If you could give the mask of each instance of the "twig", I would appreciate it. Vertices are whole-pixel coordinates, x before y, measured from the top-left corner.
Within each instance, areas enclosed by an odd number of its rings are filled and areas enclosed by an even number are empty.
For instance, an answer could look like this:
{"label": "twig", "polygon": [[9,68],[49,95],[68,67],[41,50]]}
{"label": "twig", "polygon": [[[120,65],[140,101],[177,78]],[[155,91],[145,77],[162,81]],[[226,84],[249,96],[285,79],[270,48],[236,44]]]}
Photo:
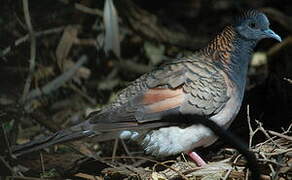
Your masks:
{"label": "twig", "polygon": [[37,88],[33,90],[23,99],[20,100],[23,102],[24,102],[38,97],[42,95],[46,95],[62,86],[66,81],[70,80],[78,69],[87,61],[87,57],[84,55],[80,57],[80,58],[75,64],[72,68],[65,72],[60,76],[56,78],[44,86],[40,88]]}
{"label": "twig", "polygon": [[[234,168],[230,168],[225,175],[223,179],[223,180],[227,180],[227,179],[231,173],[233,169]],[[241,155],[237,155],[237,156],[234,160],[232,164],[235,165],[233,164],[237,163],[238,159],[242,156]]]}
{"label": "twig", "polygon": [[[161,165],[174,171],[175,172],[181,177],[186,180],[188,180],[188,178],[183,174],[179,171],[170,166],[163,164],[163,161],[162,163],[158,161],[151,159],[143,157],[133,156],[132,157],[126,156],[116,156],[115,159],[140,159],[145,160]],[[104,160],[111,159],[113,158],[111,157],[103,157],[105,158],[100,158]],[[199,167],[200,169],[202,168],[200,167]]]}
{"label": "twig", "polygon": [[41,178],[29,177],[15,176],[7,176],[8,179],[11,179],[9,178],[13,179],[17,179],[30,180],[50,180],[48,179]]}
{"label": "twig", "polygon": [[257,121],[256,122],[258,126],[256,130],[253,130],[251,124],[250,114],[249,109],[249,104],[247,107],[247,117],[249,129],[249,149],[251,149],[252,143],[253,138],[255,134],[259,131],[261,131],[268,139],[268,141],[270,141],[274,143],[277,147],[281,148],[281,146],[274,141],[273,138],[274,137],[270,137],[266,130],[263,127],[261,122]]}
{"label": "twig", "polygon": [[187,162],[187,160],[184,154],[185,153],[181,153],[181,154],[183,158],[184,162]]}
{"label": "twig", "polygon": [[271,156],[278,155],[292,151],[292,148],[291,148],[277,152],[269,153],[261,152],[264,154],[268,156]]}
{"label": "twig", "polygon": [[270,136],[264,128],[263,129],[262,123],[261,123],[258,121],[256,121],[258,125],[258,129],[269,139],[270,139],[271,142],[279,148],[282,148],[281,145],[280,145],[274,141],[272,137],[270,137]]}
{"label": "twig", "polygon": [[40,152],[40,155],[41,167],[43,175],[45,172],[45,168],[44,164],[43,155],[41,151]]}
{"label": "twig", "polygon": [[291,132],[292,126],[292,122],[287,129],[288,130],[284,130],[283,134],[286,134]]}
{"label": "twig", "polygon": [[10,146],[8,137],[7,136],[6,132],[4,128],[4,126],[1,122],[1,130],[4,137],[5,143],[5,145],[8,151],[10,158],[12,154],[12,152]]}
{"label": "twig", "polygon": [[187,175],[194,172],[195,171],[203,169],[203,167],[195,167],[190,169],[189,169],[182,172],[182,174]]}
{"label": "twig", "polygon": [[[178,170],[173,167],[166,165],[166,163],[174,163],[177,161],[171,160],[167,160],[169,161],[160,162],[155,164],[152,168],[152,172],[156,172],[156,170],[155,170],[158,165],[161,165],[167,167],[169,169],[170,169],[176,173],[183,179],[187,180],[190,179],[186,177],[184,173],[185,172],[180,172],[180,170]],[[200,169],[202,168],[200,167],[199,167]]]}
{"label": "twig", "polygon": [[114,142],[114,145],[112,155],[112,162],[114,162],[116,155],[118,144],[119,140],[117,137]]}
{"label": "twig", "polygon": [[[126,144],[123,139],[120,139],[121,142],[124,149],[127,154],[127,155],[131,157],[132,156]],[[133,159],[130,160],[134,163],[137,162]]]}
{"label": "twig", "polygon": [[[250,116],[249,105],[247,105],[247,116],[249,131],[249,149],[251,149],[253,139],[254,135],[258,132],[256,131],[259,131],[259,128],[258,128],[255,130],[252,129]],[[248,180],[249,169],[247,169],[245,179]]]}
{"label": "twig", "polygon": [[[74,7],[78,10],[85,13],[93,15],[97,15],[98,16],[103,17],[103,11],[99,9],[93,9],[85,6],[79,3],[74,3]],[[61,0],[59,1],[65,4],[69,4],[69,1],[65,0]]]}
{"label": "twig", "polygon": [[30,88],[33,75],[35,69],[36,47],[36,40],[35,35],[31,21],[28,5],[28,0],[23,0],[23,8],[25,19],[26,24],[28,28],[30,40],[31,41],[30,46],[30,58],[29,63],[30,61],[28,76],[26,80],[23,92],[22,98],[23,100],[28,93]]}
{"label": "twig", "polygon": [[172,160],[168,160],[163,162],[157,163],[152,167],[152,171],[156,172],[156,170],[155,170],[158,165],[164,165],[168,163],[174,163],[177,161]]}
{"label": "twig", "polygon": [[22,28],[27,31],[27,27],[25,23],[24,21],[23,23],[23,20],[19,18],[18,14],[15,12],[14,13],[15,17],[17,21]]}
{"label": "twig", "polygon": [[[29,38],[30,37],[29,34],[26,34],[26,35],[18,39],[11,45],[5,48],[2,52],[1,57],[5,57],[11,50],[14,47],[18,46],[23,43],[27,41]],[[66,27],[62,26],[60,27],[58,27],[54,28],[41,31],[37,32],[35,32],[35,36],[36,38],[39,37],[46,35],[57,33],[59,33]]]}
{"label": "twig", "polygon": [[97,9],[94,9],[90,8],[78,3],[74,3],[74,6],[76,9],[88,14],[96,15],[102,17],[103,17],[103,11],[99,9],[95,8]]}
{"label": "twig", "polygon": [[89,180],[101,180],[104,178],[99,178],[95,176],[83,173],[79,172],[73,176],[78,177],[82,179]]}
{"label": "twig", "polygon": [[245,180],[248,180],[249,178],[248,173],[249,175],[249,169],[247,169],[245,176]]}
{"label": "twig", "polygon": [[[14,174],[14,173],[13,169],[5,159],[1,156],[0,155],[0,160],[10,171],[10,172]],[[3,175],[5,174],[2,174],[3,172],[0,174]]]}
{"label": "twig", "polygon": [[247,116],[249,131],[249,149],[251,149],[253,137],[259,129],[258,128],[255,130],[252,129],[250,116],[249,105],[247,105]]}
{"label": "twig", "polygon": [[269,138],[271,139],[268,139],[265,141],[256,145],[256,147],[261,147],[266,144],[275,139],[276,139],[276,136],[273,137]]}
{"label": "twig", "polygon": [[291,84],[292,84],[292,80],[288,78],[282,78],[287,81]]}
{"label": "twig", "polygon": [[269,133],[276,136],[286,139],[290,141],[292,141],[292,137],[290,136],[285,135],[271,130],[268,130],[268,134]]}
{"label": "twig", "polygon": [[165,167],[170,169],[178,174],[182,179],[187,180],[189,179],[182,173],[178,170],[172,167],[165,164],[166,163],[169,161],[166,162],[164,163],[165,162],[161,162],[163,163],[159,162],[154,165],[156,166],[158,165],[156,164],[161,165]]}
{"label": "twig", "polygon": [[[272,165],[270,164],[268,164],[269,167],[273,176],[275,175],[275,171]],[[268,158],[261,152],[259,152],[259,156],[260,155],[266,160],[268,160]]]}
{"label": "twig", "polygon": [[286,167],[286,164],[282,164],[274,161],[266,158],[267,159],[263,158],[265,159],[260,159],[259,157],[258,161],[265,162],[279,166],[284,167]]}

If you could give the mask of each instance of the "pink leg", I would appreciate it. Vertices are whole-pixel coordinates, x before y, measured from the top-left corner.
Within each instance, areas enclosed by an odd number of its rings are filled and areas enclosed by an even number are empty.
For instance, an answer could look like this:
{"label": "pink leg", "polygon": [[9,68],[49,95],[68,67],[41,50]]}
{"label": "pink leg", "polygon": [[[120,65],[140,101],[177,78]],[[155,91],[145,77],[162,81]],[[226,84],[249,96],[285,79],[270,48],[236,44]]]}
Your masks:
{"label": "pink leg", "polygon": [[204,166],[205,164],[206,166],[206,162],[195,152],[189,152],[188,154],[193,161],[195,161],[196,164],[200,167]]}

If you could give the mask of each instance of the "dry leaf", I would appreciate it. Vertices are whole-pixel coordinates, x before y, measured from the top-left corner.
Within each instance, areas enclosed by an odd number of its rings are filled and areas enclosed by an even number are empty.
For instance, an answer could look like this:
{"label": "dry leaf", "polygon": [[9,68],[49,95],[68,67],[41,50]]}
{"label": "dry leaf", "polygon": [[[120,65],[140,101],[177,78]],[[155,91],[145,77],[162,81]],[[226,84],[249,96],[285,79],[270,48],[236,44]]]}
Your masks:
{"label": "dry leaf", "polygon": [[[90,69],[86,68],[88,67],[83,66],[79,68],[76,72],[74,76],[73,80],[78,83],[81,84],[81,79],[87,79],[89,78],[91,73]],[[66,71],[73,67],[76,64],[70,59],[66,60],[64,60],[63,65],[63,70]]]}
{"label": "dry leaf", "polygon": [[57,47],[56,52],[57,63],[60,69],[63,70],[64,61],[67,57],[70,51],[70,50],[77,38],[78,29],[75,27],[69,26],[65,28],[61,39]]}
{"label": "dry leaf", "polygon": [[150,60],[153,65],[157,65],[157,64],[161,63],[161,60],[162,62],[164,56],[165,48],[163,45],[155,45],[154,43],[148,42],[146,41],[144,44],[144,48],[146,55]]}
{"label": "dry leaf", "polygon": [[111,49],[114,52],[117,57],[120,57],[120,45],[119,32],[118,17],[117,12],[113,3],[112,0],[106,0],[104,8],[104,14],[103,16],[105,28],[105,42],[104,49],[107,54]]}
{"label": "dry leaf", "polygon": [[160,174],[156,172],[153,172],[151,175],[151,179],[154,180],[166,180],[166,178]]}

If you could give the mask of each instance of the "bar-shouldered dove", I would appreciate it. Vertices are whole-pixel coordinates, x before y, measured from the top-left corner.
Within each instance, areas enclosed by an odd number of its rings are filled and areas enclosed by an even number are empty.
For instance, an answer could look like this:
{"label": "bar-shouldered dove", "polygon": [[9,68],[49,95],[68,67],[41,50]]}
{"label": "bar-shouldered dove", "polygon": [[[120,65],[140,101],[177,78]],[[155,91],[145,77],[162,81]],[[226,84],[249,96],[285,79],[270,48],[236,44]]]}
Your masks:
{"label": "bar-shouldered dove", "polygon": [[224,28],[222,32],[215,37],[207,46],[187,57],[180,58],[166,63],[148,73],[143,75],[137,79],[119,93],[114,102],[108,105],[100,111],[92,114],[83,123],[58,132],[47,138],[33,141],[23,145],[16,146],[12,151],[17,155],[21,155],[25,153],[41,149],[50,145],[86,136],[97,135],[102,142],[105,136],[112,138],[121,137],[119,138],[134,140],[144,148],[145,152],[155,156],[166,156],[178,154],[184,152],[189,154],[191,158],[195,160],[200,167],[206,163],[195,153],[191,151],[198,147],[205,147],[215,142],[217,138],[209,129],[199,124],[185,124],[177,122],[160,121],[163,116],[171,114],[193,114],[199,116],[203,116],[210,120],[216,122],[220,127],[228,128],[238,112],[242,103],[246,81],[248,66],[254,48],[259,40],[266,38],[273,38],[281,42],[281,38],[269,28],[269,22],[266,15],[256,10],[249,10],[241,14],[233,24]]}

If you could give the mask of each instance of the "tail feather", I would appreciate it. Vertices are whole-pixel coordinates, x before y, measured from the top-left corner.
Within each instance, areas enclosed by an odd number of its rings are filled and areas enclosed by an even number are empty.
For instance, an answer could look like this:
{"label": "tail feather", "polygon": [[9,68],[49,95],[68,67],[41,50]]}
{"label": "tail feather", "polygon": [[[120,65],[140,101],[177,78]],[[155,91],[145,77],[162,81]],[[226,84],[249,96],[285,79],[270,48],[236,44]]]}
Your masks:
{"label": "tail feather", "polygon": [[52,145],[64,142],[71,140],[75,140],[81,138],[94,135],[95,134],[94,132],[90,130],[82,131],[73,131],[70,129],[66,129],[57,132],[47,137],[42,138],[34,140],[30,142],[12,147],[12,151],[13,153],[16,157],[35,151],[37,151]]}

